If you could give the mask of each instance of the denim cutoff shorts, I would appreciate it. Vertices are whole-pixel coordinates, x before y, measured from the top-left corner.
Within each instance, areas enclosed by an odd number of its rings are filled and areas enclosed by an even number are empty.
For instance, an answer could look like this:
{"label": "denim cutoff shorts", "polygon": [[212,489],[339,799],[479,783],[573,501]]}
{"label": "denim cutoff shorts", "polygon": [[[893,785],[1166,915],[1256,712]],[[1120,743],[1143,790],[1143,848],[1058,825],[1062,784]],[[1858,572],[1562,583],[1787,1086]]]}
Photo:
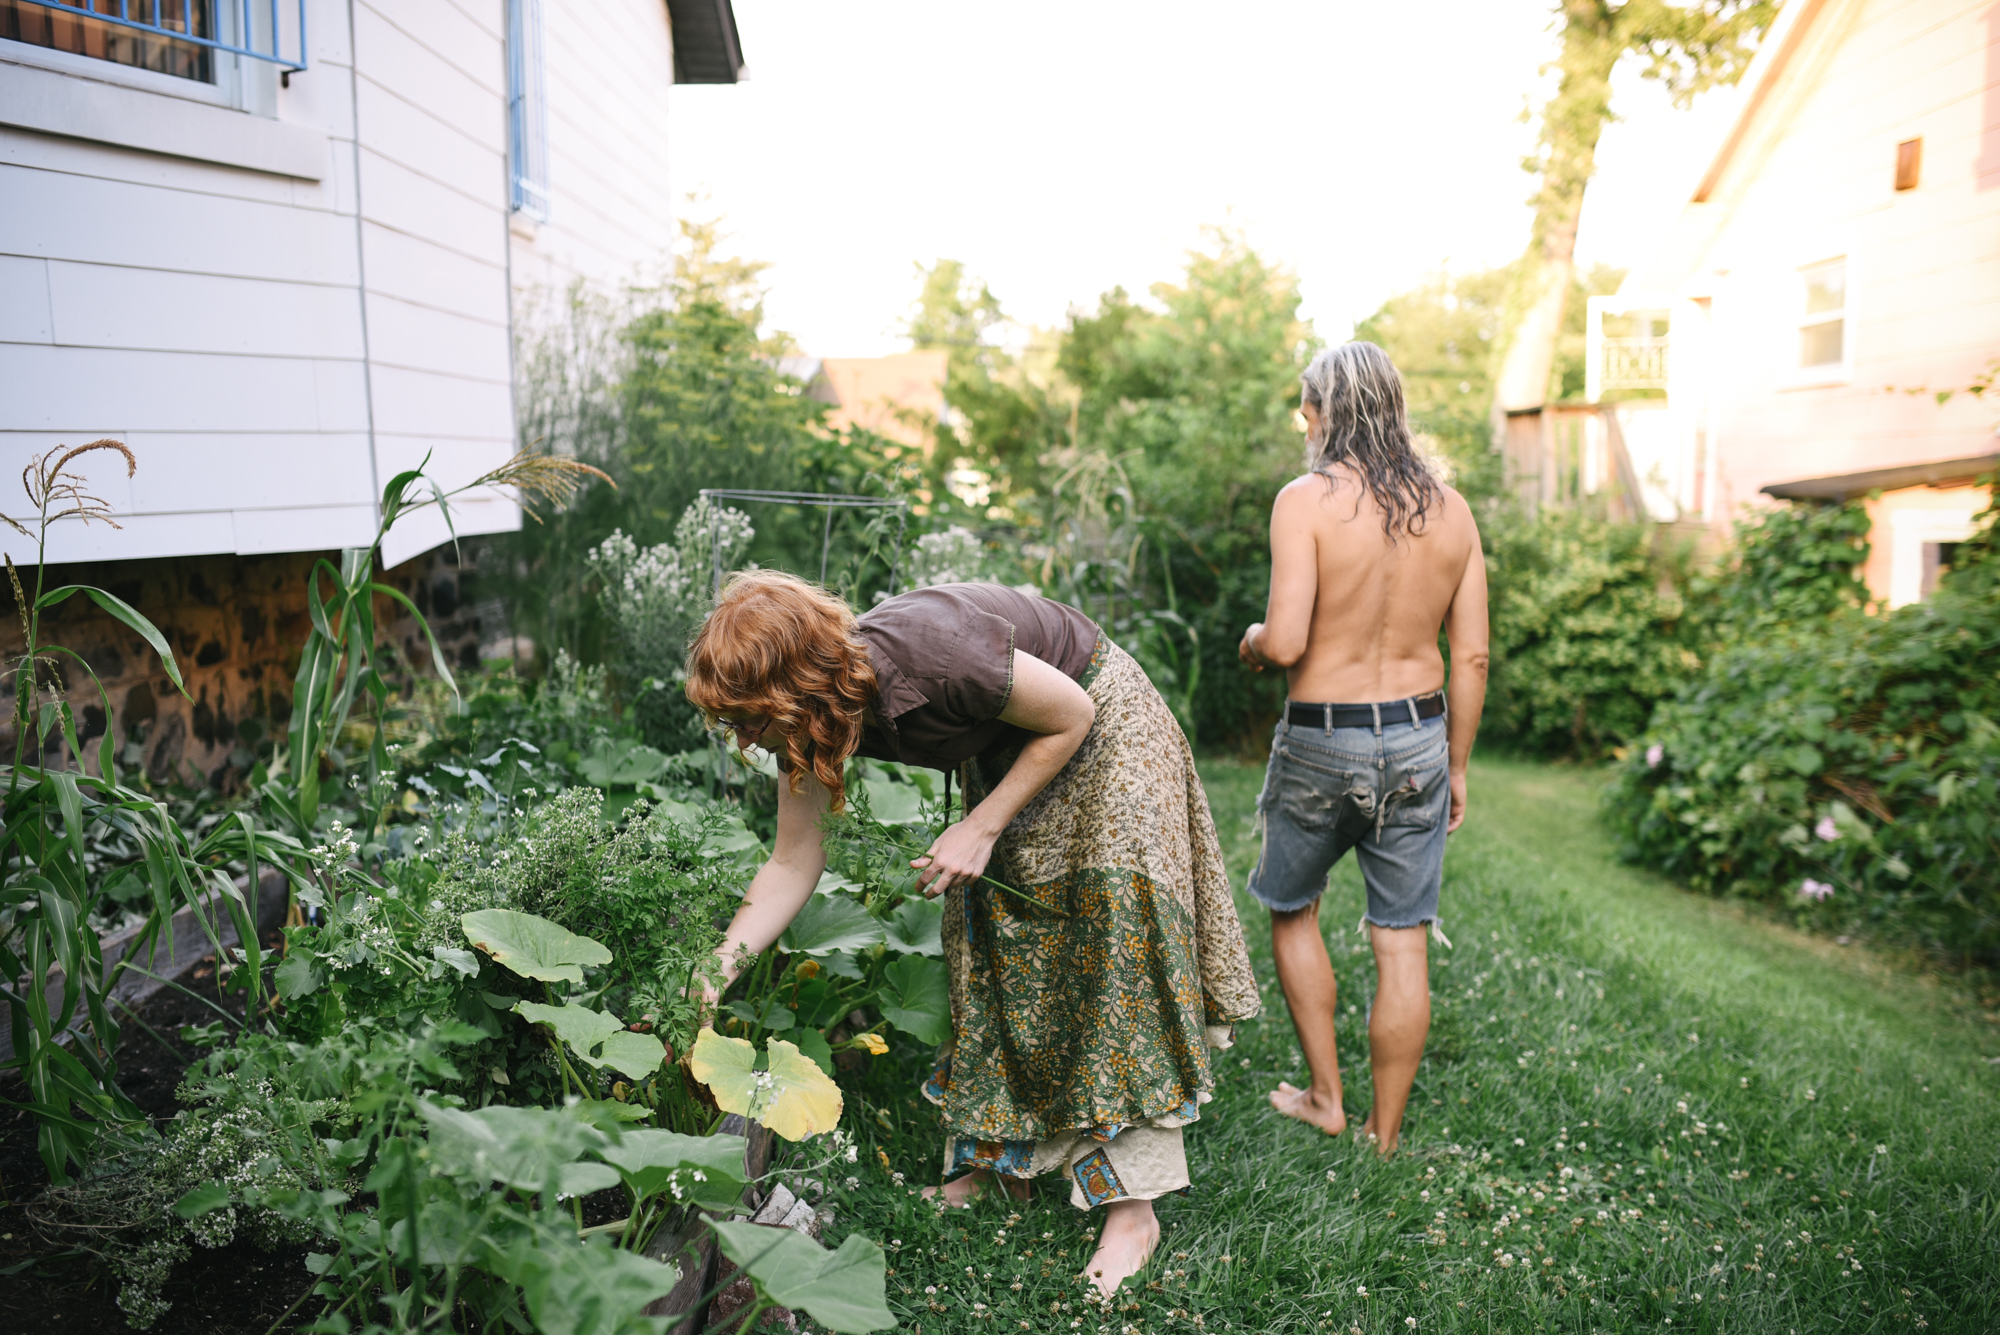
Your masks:
{"label": "denim cutoff shorts", "polygon": [[[1446,715],[1416,722],[1382,720],[1381,725],[1327,729],[1278,723],[1266,780],[1258,805],[1264,850],[1248,885],[1250,893],[1272,911],[1289,912],[1308,907],[1326,891],[1329,869],[1354,848],[1366,887],[1368,922],[1386,928],[1408,928],[1436,921],[1449,810]],[[1382,706],[1383,715],[1402,710],[1402,702]]]}

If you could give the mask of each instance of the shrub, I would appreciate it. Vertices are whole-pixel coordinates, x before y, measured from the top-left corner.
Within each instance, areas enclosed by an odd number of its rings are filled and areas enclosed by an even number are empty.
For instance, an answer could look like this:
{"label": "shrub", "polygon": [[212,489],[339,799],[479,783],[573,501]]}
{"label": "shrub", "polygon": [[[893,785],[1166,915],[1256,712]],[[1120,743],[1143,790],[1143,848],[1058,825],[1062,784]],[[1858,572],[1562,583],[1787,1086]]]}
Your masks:
{"label": "shrub", "polygon": [[1576,511],[1547,511],[1529,521],[1488,520],[1487,529],[1492,665],[1484,732],[1538,754],[1595,757],[1640,735],[1657,702],[1675,693],[1698,665],[1695,630],[1685,596],[1687,555],[1658,555],[1650,526],[1614,523]]}
{"label": "shrub", "polygon": [[[1815,576],[1748,541],[1736,605],[1750,624],[1786,589],[1804,622],[1726,644],[1680,696],[1664,705],[1619,772],[1607,803],[1632,857],[1703,890],[1785,903],[1803,920],[1828,927],[1870,928],[1922,942],[1956,961],[1990,964],[2000,957],[2000,791],[2000,684],[1990,666],[2000,649],[2000,573],[1990,522],[1931,600],[1873,618],[1853,609],[1859,598],[1826,568]],[[1832,543],[1852,515],[1835,512],[1776,520],[1766,531],[1810,549]],[[1848,539],[1845,551],[1821,550],[1824,568],[1857,564],[1859,551]]]}
{"label": "shrub", "polygon": [[717,555],[711,546],[720,548],[720,568],[732,571],[756,533],[749,517],[726,506],[713,515],[705,499],[687,507],[676,526],[674,541],[644,548],[618,529],[591,551],[587,560],[600,581],[599,599],[614,629],[617,656],[616,675],[639,733],[650,744],[672,752],[701,745],[703,738],[701,715],[684,696],[686,648],[708,608]]}

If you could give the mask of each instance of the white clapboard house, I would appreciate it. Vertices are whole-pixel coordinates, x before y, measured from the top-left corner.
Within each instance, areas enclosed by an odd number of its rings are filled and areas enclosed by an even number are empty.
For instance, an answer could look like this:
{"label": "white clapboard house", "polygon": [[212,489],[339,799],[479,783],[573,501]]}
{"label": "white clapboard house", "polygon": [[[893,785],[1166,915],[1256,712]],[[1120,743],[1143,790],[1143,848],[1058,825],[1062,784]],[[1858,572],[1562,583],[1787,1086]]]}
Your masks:
{"label": "white clapboard house", "polygon": [[1788,0],[1745,77],[1742,102],[1662,247],[1631,272],[1619,294],[1589,301],[1589,398],[1663,390],[1666,397],[1630,398],[1616,407],[1629,471],[1653,516],[1722,533],[1745,509],[1777,499],[1864,499],[1874,521],[1866,578],[1875,596],[1894,607],[1929,594],[1989,500],[1975,480],[2000,468],[1994,395],[1966,393],[2000,368],[2000,6],[1989,0]]}
{"label": "white clapboard house", "polygon": [[[61,525],[50,539],[51,562],[115,563],[118,577],[151,600],[220,609],[178,635],[200,669],[208,718],[181,717],[181,739],[160,772],[206,769],[259,698],[238,680],[249,659],[281,662],[289,635],[245,592],[213,585],[302,572],[296,560],[264,568],[256,559],[367,544],[382,483],[424,459],[447,486],[481,475],[516,448],[512,337],[534,291],[658,270],[673,235],[665,127],[671,83],[735,83],[744,67],[728,0],[0,0],[0,512],[22,513],[15,479],[27,459],[54,446],[112,436],[138,455],[138,474],[105,464],[90,471],[122,527]],[[499,494],[467,498],[455,515],[461,535],[517,528],[515,503]],[[435,514],[398,527],[383,554],[391,567],[436,548],[447,536]],[[113,707],[164,733],[173,704],[134,676],[153,699]],[[193,591],[173,572],[206,571]]]}

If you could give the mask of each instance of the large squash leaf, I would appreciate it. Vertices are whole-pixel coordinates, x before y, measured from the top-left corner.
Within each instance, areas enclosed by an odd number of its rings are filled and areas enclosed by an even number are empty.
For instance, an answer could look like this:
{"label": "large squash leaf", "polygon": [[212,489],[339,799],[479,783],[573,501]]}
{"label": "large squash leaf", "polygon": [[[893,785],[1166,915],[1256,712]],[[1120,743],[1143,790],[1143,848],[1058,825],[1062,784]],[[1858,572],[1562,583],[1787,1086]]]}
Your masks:
{"label": "large squash leaf", "polygon": [[661,1041],[651,1035],[627,1031],[618,1017],[575,1004],[554,1007],[523,1000],[513,1008],[532,1023],[549,1025],[560,1040],[572,1049],[581,1060],[594,1067],[608,1066],[634,1079],[644,1079],[663,1064],[666,1052]]}
{"label": "large squash leaf", "polygon": [[728,1135],[694,1137],[646,1127],[625,1132],[618,1144],[603,1148],[599,1153],[641,1201],[665,1192],[677,1203],[690,1201],[707,1210],[726,1210],[739,1203],[744,1185],[742,1178],[746,1139]]}
{"label": "large squash leaf", "polygon": [[830,893],[809,897],[781,938],[780,947],[788,952],[820,956],[839,950],[855,951],[884,941],[883,925],[860,904],[844,894]]}
{"label": "large squash leaf", "polygon": [[940,900],[916,896],[905,900],[885,921],[886,940],[891,949],[901,952],[929,956],[941,956],[943,952],[941,933],[943,906]]}
{"label": "large squash leaf", "polygon": [[926,1043],[941,1043],[952,1035],[947,971],[942,961],[915,955],[903,955],[890,962],[884,972],[884,985],[878,1004],[883,1017],[892,1024]]}
{"label": "large squash leaf", "polygon": [[649,1302],[670,1292],[681,1278],[678,1266],[665,1265],[594,1239],[583,1246],[540,1247],[519,1258],[520,1280],[535,1330],[542,1335],[603,1335],[662,1327],[665,1323],[651,1324],[638,1315]]}
{"label": "large squash leaf", "polygon": [[432,1163],[447,1174],[499,1182],[532,1192],[560,1185],[563,1170],[590,1151],[600,1151],[611,1143],[609,1136],[570,1111],[496,1106],[468,1112],[419,1101],[418,1110],[430,1127],[429,1145]]}
{"label": "large squash leaf", "polygon": [[794,1229],[761,1226],[745,1222],[717,1221],[711,1225],[722,1251],[740,1266],[771,1299],[788,1308],[805,1310],[816,1322],[842,1335],[859,1335],[893,1326],[896,1320],[887,1307],[885,1255],[876,1243],[851,1233],[837,1250],[828,1252]]}
{"label": "large squash leaf", "polygon": [[705,1028],[698,1036],[689,1060],[689,1069],[696,1079],[709,1087],[720,1109],[757,1120],[781,1137],[795,1142],[837,1127],[843,1103],[840,1089],[820,1067],[791,1043],[773,1037],[767,1043],[767,1069],[755,1070],[756,1048],[746,1040],[725,1037]]}
{"label": "large squash leaf", "polygon": [[460,922],[470,944],[520,976],[545,982],[583,982],[583,969],[611,963],[612,953],[597,941],[573,933],[544,917],[505,909],[484,909],[464,915]]}

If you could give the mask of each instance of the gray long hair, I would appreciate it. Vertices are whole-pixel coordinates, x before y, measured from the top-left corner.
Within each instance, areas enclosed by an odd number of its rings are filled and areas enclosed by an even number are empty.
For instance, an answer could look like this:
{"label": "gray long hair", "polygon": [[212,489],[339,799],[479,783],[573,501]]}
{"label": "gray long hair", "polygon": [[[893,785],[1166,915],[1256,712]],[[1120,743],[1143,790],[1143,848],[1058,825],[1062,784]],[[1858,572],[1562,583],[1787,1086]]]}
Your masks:
{"label": "gray long hair", "polygon": [[1320,427],[1308,435],[1305,463],[1310,471],[1331,477],[1330,467],[1343,462],[1352,467],[1383,513],[1384,530],[1392,540],[1402,533],[1421,533],[1430,508],[1443,505],[1443,489],[1415,449],[1408,423],[1402,379],[1384,350],[1372,342],[1354,341],[1320,351],[1302,376],[1303,400],[1320,413]]}

